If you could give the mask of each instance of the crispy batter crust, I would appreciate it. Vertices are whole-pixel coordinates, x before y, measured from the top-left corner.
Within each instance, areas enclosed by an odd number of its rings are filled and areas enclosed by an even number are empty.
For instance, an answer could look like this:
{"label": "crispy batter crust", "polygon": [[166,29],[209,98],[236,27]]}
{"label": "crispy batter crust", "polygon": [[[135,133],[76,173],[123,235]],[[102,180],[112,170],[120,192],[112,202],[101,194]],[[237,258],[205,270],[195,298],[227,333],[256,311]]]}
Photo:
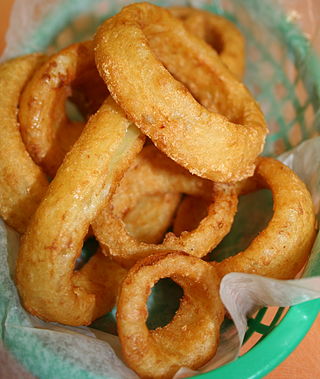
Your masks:
{"label": "crispy batter crust", "polygon": [[[84,98],[79,99],[79,87],[84,86],[87,91],[91,89],[82,78],[90,79],[90,84],[98,89],[100,78],[96,69],[93,54],[92,42],[88,41],[71,45],[52,56],[38,69],[24,90],[21,97],[19,116],[22,137],[27,149],[33,160],[43,168],[46,173],[53,177],[61,164],[66,153],[72,146],[79,136],[83,128],[83,123],[69,121],[65,111],[65,103],[68,97],[72,94],[71,87],[74,82],[78,89],[77,95],[82,107],[86,106]],[[105,99],[109,93],[104,85]]]}
{"label": "crispy batter crust", "polygon": [[48,184],[47,178],[40,168],[33,162],[26,149],[21,138],[19,127],[20,127],[17,116],[20,94],[24,87],[35,71],[43,62],[45,58],[42,54],[33,54],[26,56],[14,59],[0,65],[0,118],[1,122],[0,135],[0,209],[1,217],[11,226],[20,233],[24,232],[31,217],[35,211],[47,188]]}

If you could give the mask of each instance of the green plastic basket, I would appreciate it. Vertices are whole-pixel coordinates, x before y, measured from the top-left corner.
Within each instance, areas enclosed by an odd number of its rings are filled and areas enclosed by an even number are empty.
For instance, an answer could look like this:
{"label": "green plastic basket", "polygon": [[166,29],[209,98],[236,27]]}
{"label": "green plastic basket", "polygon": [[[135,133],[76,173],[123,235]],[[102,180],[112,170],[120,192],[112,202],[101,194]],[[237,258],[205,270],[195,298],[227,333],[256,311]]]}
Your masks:
{"label": "green plastic basket", "polygon": [[[225,16],[237,24],[245,35],[247,43],[247,69],[245,82],[262,107],[267,119],[270,131],[263,154],[274,156],[317,134],[320,128],[320,114],[319,110],[320,94],[320,67],[318,59],[309,41],[296,25],[292,23],[272,0],[243,0],[213,1],[199,1],[199,5],[206,9]],[[304,337],[315,319],[320,309],[320,299],[284,309],[261,309],[249,322],[244,344],[254,345],[247,352],[236,360],[211,372],[198,376],[208,378],[231,378],[243,379],[263,377],[288,356]],[[74,0],[65,2],[47,16],[31,36],[26,36],[27,43],[22,46],[22,53],[44,50],[51,52],[92,34],[98,25],[107,17],[118,11],[127,1]],[[41,378],[62,378],[66,377],[89,378],[105,378],[105,376],[88,372],[76,362],[66,361],[36,337],[26,334],[14,339],[5,340],[6,346],[29,371]],[[320,259],[313,259],[304,275],[320,275]],[[166,6],[187,4],[183,1],[157,1],[157,5]],[[44,362],[32,359],[34,350],[44,352]],[[98,328],[109,319],[114,320],[113,314],[109,314],[102,322],[98,320],[93,326]]]}

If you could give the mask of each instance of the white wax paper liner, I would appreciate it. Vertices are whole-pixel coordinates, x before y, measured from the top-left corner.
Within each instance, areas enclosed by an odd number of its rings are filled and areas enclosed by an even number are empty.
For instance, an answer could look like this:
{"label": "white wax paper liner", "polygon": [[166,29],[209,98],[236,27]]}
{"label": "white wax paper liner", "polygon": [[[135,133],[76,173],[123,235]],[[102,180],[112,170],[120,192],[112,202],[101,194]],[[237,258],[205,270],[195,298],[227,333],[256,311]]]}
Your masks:
{"label": "white wax paper liner", "polygon": [[259,307],[268,306],[274,306],[285,307],[316,299],[320,297],[320,277],[316,277],[296,280],[288,280],[286,281],[267,278],[252,274],[230,273],[225,276],[221,282],[220,293],[221,298],[235,325],[227,330],[227,336],[222,335],[222,340],[217,353],[213,359],[205,365],[202,369],[195,371],[183,368],[175,375],[175,379],[192,376],[196,374],[210,371],[237,358],[247,329],[247,316],[252,315]]}

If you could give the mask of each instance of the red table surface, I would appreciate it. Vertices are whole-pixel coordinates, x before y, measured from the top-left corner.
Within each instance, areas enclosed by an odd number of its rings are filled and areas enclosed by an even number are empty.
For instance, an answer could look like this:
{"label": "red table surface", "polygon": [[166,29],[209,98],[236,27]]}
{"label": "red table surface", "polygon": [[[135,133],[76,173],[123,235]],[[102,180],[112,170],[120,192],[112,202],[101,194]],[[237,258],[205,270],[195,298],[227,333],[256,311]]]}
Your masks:
{"label": "red table surface", "polygon": [[[268,379],[283,379],[287,378],[296,379],[303,379],[320,378],[320,315],[319,315],[312,327],[301,343],[290,356],[271,373],[265,377]],[[5,44],[4,35],[7,28],[12,6],[14,0],[0,0],[0,54],[3,49]],[[2,369],[4,369],[5,363],[13,362],[5,356],[0,357]],[[304,1],[300,1],[301,11],[302,15],[304,11]],[[16,378],[15,371],[11,372]],[[319,0],[313,0],[316,2]]]}

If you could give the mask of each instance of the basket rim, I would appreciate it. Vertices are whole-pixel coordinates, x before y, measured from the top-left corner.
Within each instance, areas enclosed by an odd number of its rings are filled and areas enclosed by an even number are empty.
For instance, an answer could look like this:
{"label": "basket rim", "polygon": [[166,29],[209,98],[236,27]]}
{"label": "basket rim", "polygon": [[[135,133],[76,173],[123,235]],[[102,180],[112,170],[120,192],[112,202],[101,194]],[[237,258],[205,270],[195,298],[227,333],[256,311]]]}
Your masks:
{"label": "basket rim", "polygon": [[[257,344],[249,351],[235,360],[208,373],[200,374],[194,377],[212,379],[224,378],[233,379],[255,379],[262,378],[280,364],[297,347],[311,327],[320,311],[320,298],[290,307],[287,313],[278,325],[264,338],[263,342]],[[285,333],[289,329],[294,330],[294,333]],[[298,329],[295,325],[299,325]]]}

